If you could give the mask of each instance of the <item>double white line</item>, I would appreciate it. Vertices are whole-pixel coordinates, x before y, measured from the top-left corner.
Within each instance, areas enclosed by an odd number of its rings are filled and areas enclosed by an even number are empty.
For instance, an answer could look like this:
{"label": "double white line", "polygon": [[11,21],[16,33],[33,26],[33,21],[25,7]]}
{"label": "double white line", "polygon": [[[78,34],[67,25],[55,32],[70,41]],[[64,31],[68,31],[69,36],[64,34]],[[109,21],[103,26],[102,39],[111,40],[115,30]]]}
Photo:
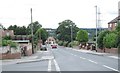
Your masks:
{"label": "double white line", "polygon": [[52,67],[51,62],[52,62],[51,58],[48,63],[48,71],[51,71]]}
{"label": "double white line", "polygon": [[[48,71],[52,71],[52,59],[50,59],[48,63]],[[60,71],[60,68],[58,64],[54,58],[53,60],[54,64],[56,69],[56,71]]]}

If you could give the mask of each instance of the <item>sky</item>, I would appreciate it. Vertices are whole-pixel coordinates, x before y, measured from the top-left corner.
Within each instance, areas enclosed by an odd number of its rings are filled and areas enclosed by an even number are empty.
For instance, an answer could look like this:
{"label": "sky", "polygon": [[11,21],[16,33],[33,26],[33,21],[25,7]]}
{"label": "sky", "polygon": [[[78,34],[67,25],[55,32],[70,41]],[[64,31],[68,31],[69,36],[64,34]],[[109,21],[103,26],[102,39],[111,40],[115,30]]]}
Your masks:
{"label": "sky", "polygon": [[101,14],[99,14],[100,22],[99,21],[98,26],[103,28],[107,28],[108,24],[107,23],[113,19],[118,16],[118,4],[119,0],[0,0],[0,22],[3,26],[7,28],[11,25],[26,26],[26,27],[31,23],[30,8],[34,9],[33,10],[33,22],[36,21],[37,21],[41,24],[43,28],[52,28],[56,29],[59,26],[58,23],[63,21],[67,19],[69,19],[73,21],[77,26],[77,27],[82,28],[95,28],[96,26],[96,13],[95,8],[96,4],[98,8],[97,12]]}

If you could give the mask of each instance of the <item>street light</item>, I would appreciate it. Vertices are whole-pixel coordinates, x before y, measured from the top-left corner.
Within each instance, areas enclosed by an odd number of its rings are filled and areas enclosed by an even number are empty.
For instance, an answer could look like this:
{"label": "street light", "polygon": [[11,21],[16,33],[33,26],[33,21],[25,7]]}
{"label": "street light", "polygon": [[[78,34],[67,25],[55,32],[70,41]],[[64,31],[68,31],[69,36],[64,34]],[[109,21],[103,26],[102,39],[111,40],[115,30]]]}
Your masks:
{"label": "street light", "polygon": [[95,6],[96,10],[96,52],[97,50],[97,5]]}
{"label": "street light", "polygon": [[34,45],[33,33],[33,24],[32,13],[32,8],[30,9],[31,13],[31,29],[32,41],[32,52],[34,55],[34,50],[33,43]]}
{"label": "street light", "polygon": [[71,27],[71,43],[73,40],[73,35],[72,37],[73,33],[72,24],[70,25]]}

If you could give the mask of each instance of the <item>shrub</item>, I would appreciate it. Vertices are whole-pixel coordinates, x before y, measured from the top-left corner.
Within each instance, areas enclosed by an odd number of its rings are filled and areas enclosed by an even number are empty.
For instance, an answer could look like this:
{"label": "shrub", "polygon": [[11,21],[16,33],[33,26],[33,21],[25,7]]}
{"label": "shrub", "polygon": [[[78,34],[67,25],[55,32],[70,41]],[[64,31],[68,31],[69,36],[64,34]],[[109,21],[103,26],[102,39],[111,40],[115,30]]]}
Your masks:
{"label": "shrub", "polygon": [[7,40],[11,40],[11,36],[6,36],[2,39]]}
{"label": "shrub", "polygon": [[106,34],[106,35],[103,39],[104,46],[107,48],[117,47],[116,46],[116,41],[117,35],[114,33],[109,33],[111,34]]}
{"label": "shrub", "polygon": [[63,41],[59,41],[58,44],[58,45],[63,46]]}
{"label": "shrub", "polygon": [[73,41],[73,46],[78,46],[79,44],[79,42],[77,41]]}
{"label": "shrub", "polygon": [[7,40],[2,40],[2,46],[7,46],[8,45]]}
{"label": "shrub", "polygon": [[10,45],[10,47],[12,47],[16,49],[17,49],[17,43],[13,42],[11,42]]}
{"label": "shrub", "polygon": [[76,40],[80,42],[87,42],[88,40],[88,32],[85,30],[79,30],[77,33]]}
{"label": "shrub", "polygon": [[73,47],[72,44],[72,43],[71,41],[68,45],[68,47]]}
{"label": "shrub", "polygon": [[65,41],[63,42],[63,46],[67,47],[68,43],[69,42]]}
{"label": "shrub", "polygon": [[17,43],[13,42],[10,40],[2,40],[2,46],[8,46],[9,45],[11,47],[15,47],[13,48],[17,49]]}
{"label": "shrub", "polygon": [[107,30],[104,31],[100,32],[100,33],[97,39],[98,47],[102,49],[104,48],[104,45],[103,40],[107,33],[108,34],[111,32]]}

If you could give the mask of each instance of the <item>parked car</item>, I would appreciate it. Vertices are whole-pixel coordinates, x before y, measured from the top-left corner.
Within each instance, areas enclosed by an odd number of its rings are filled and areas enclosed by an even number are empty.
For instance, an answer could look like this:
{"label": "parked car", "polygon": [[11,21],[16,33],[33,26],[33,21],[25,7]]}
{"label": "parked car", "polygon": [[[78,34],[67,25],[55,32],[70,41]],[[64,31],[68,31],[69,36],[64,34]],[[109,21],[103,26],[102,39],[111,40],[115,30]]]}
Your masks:
{"label": "parked car", "polygon": [[57,44],[51,44],[52,49],[56,48],[55,49],[57,48]]}
{"label": "parked car", "polygon": [[40,49],[42,51],[47,51],[46,45],[42,45]]}

